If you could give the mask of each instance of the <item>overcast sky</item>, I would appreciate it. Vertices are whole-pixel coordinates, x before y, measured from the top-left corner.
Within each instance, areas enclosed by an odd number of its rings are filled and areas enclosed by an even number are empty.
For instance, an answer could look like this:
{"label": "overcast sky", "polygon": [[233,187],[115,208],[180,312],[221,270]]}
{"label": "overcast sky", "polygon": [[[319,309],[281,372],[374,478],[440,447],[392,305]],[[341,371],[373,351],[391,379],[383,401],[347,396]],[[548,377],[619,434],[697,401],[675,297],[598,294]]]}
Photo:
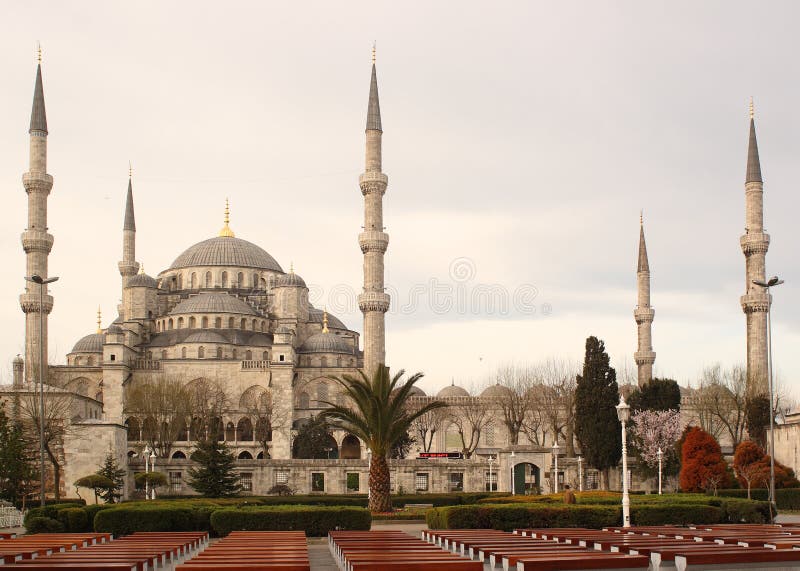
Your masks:
{"label": "overcast sky", "polygon": [[782,379],[798,393],[800,366],[792,354],[800,340],[797,198],[800,163],[797,4],[789,2],[303,2],[5,2],[0,40],[0,186],[4,195],[0,243],[5,278],[0,283],[0,354],[6,379],[11,359],[24,348],[24,317],[19,307],[25,264],[19,236],[26,226],[26,197],[20,178],[28,167],[28,127],[34,79],[36,41],[41,40],[49,135],[49,172],[55,179],[47,220],[55,240],[49,274],[59,276],[50,323],[50,359],[60,363],[78,338],[94,331],[97,305],[102,307],[105,327],[114,318],[120,294],[121,231],[129,159],[133,163],[138,259],[152,276],[163,270],[188,246],[218,234],[226,196],[231,200],[231,225],[237,236],[256,243],[307,280],[316,306],[326,305],[352,328],[363,330],[354,295],[360,290],[362,259],[356,239],[364,218],[357,174],[362,172],[371,44],[376,39],[384,141],[384,169],[390,181],[384,204],[390,244],[386,259],[387,279],[395,303],[387,319],[387,357],[392,367],[425,371],[424,389],[481,382],[500,362],[541,360],[553,355],[580,361],[588,334],[604,339],[616,367],[631,367],[637,339],[634,319],[639,212],[643,208],[652,276],[653,332],[656,374],[695,384],[703,367],[715,362],[731,365],[745,361],[745,318],[738,303],[746,282],[739,237],[743,232],[748,97],[754,96],[765,189],[765,225],[772,238],[766,270],[787,280],[774,296],[775,362]]}

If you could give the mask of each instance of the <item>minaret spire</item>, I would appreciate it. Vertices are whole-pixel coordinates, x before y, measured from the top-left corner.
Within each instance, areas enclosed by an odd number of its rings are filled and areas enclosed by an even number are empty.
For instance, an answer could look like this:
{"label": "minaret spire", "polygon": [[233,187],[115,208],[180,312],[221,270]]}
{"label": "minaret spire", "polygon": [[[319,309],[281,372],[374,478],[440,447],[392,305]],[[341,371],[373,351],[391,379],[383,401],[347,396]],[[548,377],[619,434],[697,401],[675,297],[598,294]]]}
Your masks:
{"label": "minaret spire", "polygon": [[656,357],[652,347],[652,323],[654,319],[654,311],[650,304],[650,272],[643,225],[643,212],[640,216],[640,234],[637,271],[637,282],[638,304],[634,311],[634,315],[637,326],[638,347],[633,356],[638,368],[638,386],[643,386],[652,380],[653,365]]}
{"label": "minaret spire", "polygon": [[[48,259],[54,240],[53,236],[47,232],[47,200],[53,185],[53,177],[47,173],[47,140],[48,134],[42,76],[41,51],[39,50],[30,123],[29,136],[30,154],[29,171],[23,175],[23,184],[28,197],[28,225],[20,238],[26,255],[26,277],[37,275],[46,279],[48,275]],[[31,382],[37,379],[41,368],[43,378],[48,379],[47,347],[48,333],[48,322],[47,315],[52,311],[53,297],[45,293],[41,304],[39,297],[39,285],[26,280],[26,291],[20,297],[21,307],[26,316],[25,349],[25,381]],[[40,329],[40,313],[44,314]],[[45,354],[45,362],[41,362],[41,354]],[[44,347],[39,346],[40,340]]]}
{"label": "minaret spire", "polygon": [[755,285],[754,281],[766,282],[765,258],[770,244],[770,236],[764,231],[763,218],[763,183],[756,134],[753,103],[751,97],[749,135],[745,184],[746,219],[745,224],[745,234],[739,239],[746,261],[746,277],[745,294],[741,298],[741,305],[746,317],[747,369],[748,397],[763,396],[768,393],[767,315],[771,304],[771,296],[762,288]]}
{"label": "minaret spire", "polygon": [[[123,294],[122,299],[126,299],[125,290],[128,278],[135,275],[139,269],[139,265],[136,261],[136,248],[135,239],[136,231],[134,205],[132,183],[132,167],[129,161],[129,177],[127,189],[123,228],[122,260],[118,263],[118,267],[122,280],[122,286]],[[119,315],[125,320],[129,318],[125,313],[125,308],[123,304],[119,306]]]}
{"label": "minaret spire", "polygon": [[366,127],[366,150],[365,171],[359,178],[359,183],[365,203],[364,231],[359,234],[359,244],[364,256],[364,279],[363,290],[358,299],[360,309],[364,316],[364,357],[363,368],[368,377],[372,375],[378,366],[386,364],[385,345],[385,314],[389,307],[390,297],[384,290],[384,256],[388,247],[389,237],[384,231],[382,199],[388,184],[388,178],[382,171],[382,128],[378,92],[377,75],[373,48],[373,58],[368,103]]}
{"label": "minaret spire", "polygon": [[230,214],[229,201],[226,197],[224,215],[224,225],[219,234],[220,237],[235,237],[234,233],[231,229],[229,225],[230,221]]}

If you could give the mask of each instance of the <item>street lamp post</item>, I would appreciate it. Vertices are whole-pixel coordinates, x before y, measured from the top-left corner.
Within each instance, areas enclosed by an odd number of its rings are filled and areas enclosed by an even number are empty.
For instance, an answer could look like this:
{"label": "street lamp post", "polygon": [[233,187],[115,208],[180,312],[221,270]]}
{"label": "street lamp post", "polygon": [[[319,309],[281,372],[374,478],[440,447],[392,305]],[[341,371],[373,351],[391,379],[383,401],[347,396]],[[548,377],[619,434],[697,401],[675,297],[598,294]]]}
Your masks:
{"label": "street lamp post", "polygon": [[512,492],[512,495],[516,495],[516,490],[514,480],[514,467],[515,469],[514,461],[515,457],[515,453],[512,449],[510,456],[510,488]]}
{"label": "street lamp post", "polygon": [[149,480],[149,462],[150,458],[151,450],[147,444],[144,449],[142,454],[145,461],[145,500],[150,499]]}
{"label": "street lamp post", "polygon": [[558,494],[558,456],[559,446],[556,440],[553,444],[552,448],[553,454],[554,464],[553,485],[554,493]]}
{"label": "street lamp post", "polygon": [[618,418],[621,423],[622,445],[622,463],[623,495],[622,499],[623,521],[623,527],[630,527],[630,502],[628,486],[627,463],[627,442],[626,425],[630,418],[630,406],[625,402],[624,395],[621,395],[619,404],[616,407]]}
{"label": "street lamp post", "polygon": [[582,466],[583,460],[581,455],[579,455],[577,459],[578,463],[579,481],[579,491],[583,491],[583,471]]}
{"label": "street lamp post", "polygon": [[[772,345],[771,308],[771,301],[768,306],[767,316],[768,326],[768,348],[769,358],[768,362],[769,376],[769,405],[770,427],[770,479],[769,498],[770,502],[775,502],[775,478],[774,455],[774,395],[773,372]],[[768,297],[770,294],[770,288],[783,284],[785,282],[776,276],[774,276],[765,283],[754,279],[752,283],[766,289]]]}
{"label": "street lamp post", "polygon": [[368,469],[368,476],[367,480],[368,488],[368,503],[371,498],[371,462],[372,452],[370,448],[367,448]]}
{"label": "street lamp post", "polygon": [[489,474],[488,491],[490,492],[494,491],[493,487],[492,470],[494,459],[493,455],[489,455],[488,459],[489,467]]}
{"label": "street lamp post", "polygon": [[657,452],[658,460],[658,494],[662,496],[662,469],[663,453],[661,448],[659,447]]}
{"label": "street lamp post", "polygon": [[[151,453],[150,457],[151,463],[151,469],[154,473],[155,471],[155,460],[157,457],[154,449]],[[150,491],[151,495],[151,499],[155,500],[156,499],[156,495],[155,486],[153,486]]]}
{"label": "street lamp post", "polygon": [[39,285],[39,338],[40,358],[38,375],[40,388],[39,402],[40,462],[40,506],[45,507],[45,471],[44,418],[45,407],[44,400],[44,370],[46,361],[44,331],[44,322],[43,299],[45,286],[58,280],[58,277],[44,278],[36,274],[29,277],[25,277],[26,280]]}

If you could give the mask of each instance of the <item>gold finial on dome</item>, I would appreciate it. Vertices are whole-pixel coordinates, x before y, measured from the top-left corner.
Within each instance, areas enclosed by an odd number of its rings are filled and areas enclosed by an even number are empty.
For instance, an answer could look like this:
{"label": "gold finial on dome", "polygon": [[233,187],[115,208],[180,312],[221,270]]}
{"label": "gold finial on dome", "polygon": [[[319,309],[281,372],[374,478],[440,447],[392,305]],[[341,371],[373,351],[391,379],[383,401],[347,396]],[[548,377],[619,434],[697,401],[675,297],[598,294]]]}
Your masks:
{"label": "gold finial on dome", "polygon": [[139,273],[140,275],[144,275],[145,274],[145,270],[142,262],[140,265]]}
{"label": "gold finial on dome", "polygon": [[643,210],[644,209],[640,210],[640,226],[643,226]]}
{"label": "gold finial on dome", "polygon": [[326,310],[324,308],[323,313],[323,326],[322,333],[327,333],[329,332],[328,327],[328,315]]}
{"label": "gold finial on dome", "polygon": [[376,41],[373,42],[372,53],[372,60],[373,66],[376,62]]}
{"label": "gold finial on dome", "polygon": [[230,216],[229,201],[226,197],[226,204],[224,214],[224,225],[219,234],[220,237],[235,237],[234,233],[229,226]]}
{"label": "gold finial on dome", "polygon": [[101,322],[101,310],[100,306],[98,306],[97,315],[97,328],[96,333],[98,334],[102,333]]}
{"label": "gold finial on dome", "polygon": [[129,161],[129,179],[132,179],[132,164],[130,160]]}
{"label": "gold finial on dome", "polygon": [[749,108],[749,116],[751,120],[754,118],[754,101],[752,96],[750,97]]}
{"label": "gold finial on dome", "polygon": [[43,63],[42,62],[42,52],[41,43],[37,41],[37,59],[39,64]]}
{"label": "gold finial on dome", "polygon": [[290,265],[289,272],[290,274],[294,274],[295,273],[294,270],[293,261],[290,261]]}

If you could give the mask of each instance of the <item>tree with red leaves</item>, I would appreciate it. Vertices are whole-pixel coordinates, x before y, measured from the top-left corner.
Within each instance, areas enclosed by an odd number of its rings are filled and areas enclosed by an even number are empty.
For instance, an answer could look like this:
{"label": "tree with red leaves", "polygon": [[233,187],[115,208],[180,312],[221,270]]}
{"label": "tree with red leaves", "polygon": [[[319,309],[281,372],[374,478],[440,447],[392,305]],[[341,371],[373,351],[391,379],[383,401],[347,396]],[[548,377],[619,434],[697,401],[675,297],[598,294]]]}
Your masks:
{"label": "tree with red leaves", "polygon": [[718,488],[729,486],[729,477],[727,471],[727,465],[722,456],[720,445],[710,434],[698,427],[691,427],[687,432],[682,448],[682,464],[680,474],[680,485],[683,492],[713,491],[715,495]]}
{"label": "tree with red leaves", "polygon": [[[734,467],[737,478],[742,486],[746,486],[749,500],[752,486],[768,486],[770,475],[770,458],[756,442],[749,440],[741,443],[736,449],[734,457]],[[775,466],[775,488],[796,487],[800,484],[796,478],[793,470],[776,461]]]}

